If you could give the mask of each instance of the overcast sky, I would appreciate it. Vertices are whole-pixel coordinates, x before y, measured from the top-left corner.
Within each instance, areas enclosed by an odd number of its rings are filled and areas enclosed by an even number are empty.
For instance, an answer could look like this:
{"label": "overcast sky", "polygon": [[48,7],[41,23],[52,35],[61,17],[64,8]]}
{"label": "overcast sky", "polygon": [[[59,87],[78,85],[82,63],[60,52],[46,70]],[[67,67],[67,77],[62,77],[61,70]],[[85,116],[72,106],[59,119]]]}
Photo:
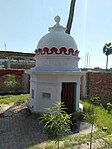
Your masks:
{"label": "overcast sky", "polygon": [[[66,27],[68,17],[70,2],[70,0],[0,0],[0,50],[4,50],[6,45],[7,50],[14,51],[20,51],[32,53],[36,48],[38,42],[41,37],[48,33],[48,27],[55,25],[54,18],[58,14],[61,18],[60,24]],[[75,40],[77,44],[78,48],[80,52],[79,57],[80,55],[79,67],[98,67],[105,68],[106,61],[106,57],[102,51],[103,45],[106,43],[112,42],[112,0],[77,0],[75,12],[74,21],[72,26],[71,35]],[[109,57],[109,68],[112,67],[112,54]],[[87,60],[87,54],[88,56],[88,63]]]}

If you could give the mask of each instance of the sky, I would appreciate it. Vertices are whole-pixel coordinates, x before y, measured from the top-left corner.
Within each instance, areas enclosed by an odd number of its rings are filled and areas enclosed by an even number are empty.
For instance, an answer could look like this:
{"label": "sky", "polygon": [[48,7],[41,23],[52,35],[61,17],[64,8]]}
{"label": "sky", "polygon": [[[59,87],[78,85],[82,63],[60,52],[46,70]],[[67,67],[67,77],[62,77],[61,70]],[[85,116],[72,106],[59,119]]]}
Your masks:
{"label": "sky", "polygon": [[[62,18],[60,24],[65,27],[67,23],[69,12],[70,0],[0,0],[0,50],[5,50],[5,43],[6,45],[6,51],[16,51],[33,53],[36,48],[38,42],[44,35],[48,33],[48,27],[55,25],[54,17],[58,15]],[[80,60],[79,61],[79,68],[83,68],[85,67],[92,68],[96,67],[105,68],[106,66],[106,57],[102,50],[105,43],[112,42],[112,0],[77,0],[76,2],[74,18],[70,35],[74,38],[76,42],[78,47]],[[109,63],[107,67],[112,68],[112,54],[109,57]]]}

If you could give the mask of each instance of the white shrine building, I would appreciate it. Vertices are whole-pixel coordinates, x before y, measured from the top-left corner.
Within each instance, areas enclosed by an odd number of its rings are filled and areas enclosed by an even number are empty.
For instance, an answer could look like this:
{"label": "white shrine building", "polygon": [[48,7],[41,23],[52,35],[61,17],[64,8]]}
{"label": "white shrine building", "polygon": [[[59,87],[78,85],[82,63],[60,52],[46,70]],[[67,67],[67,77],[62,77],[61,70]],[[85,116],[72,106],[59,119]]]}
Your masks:
{"label": "white shrine building", "polygon": [[65,105],[68,110],[69,113],[78,112],[80,111],[79,107],[80,95],[80,78],[82,74],[78,67],[79,55],[78,57],[79,53],[75,40],[69,34],[65,33],[66,28],[65,28],[59,24],[60,20],[60,16],[56,16],[54,19],[56,23],[54,26],[49,28],[49,33],[42,37],[38,43],[35,52],[36,66],[27,71],[30,75],[30,99],[29,106],[32,110],[32,112],[45,112],[46,108],[52,107],[55,103],[59,101],[64,102]]}

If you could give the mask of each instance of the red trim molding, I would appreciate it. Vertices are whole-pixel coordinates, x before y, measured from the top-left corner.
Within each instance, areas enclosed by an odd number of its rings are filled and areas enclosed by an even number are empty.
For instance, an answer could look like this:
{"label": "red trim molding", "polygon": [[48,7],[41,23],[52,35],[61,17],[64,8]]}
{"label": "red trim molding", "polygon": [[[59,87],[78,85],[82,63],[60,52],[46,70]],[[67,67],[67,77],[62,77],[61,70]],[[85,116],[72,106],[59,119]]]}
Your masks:
{"label": "red trim molding", "polygon": [[46,47],[42,49],[40,48],[35,50],[36,55],[43,55],[47,54],[48,55],[55,54],[59,55],[62,54],[69,55],[78,56],[79,52],[80,51],[76,50],[75,51],[71,48],[67,50],[65,47],[63,47],[58,50],[57,48],[53,47],[50,49]]}

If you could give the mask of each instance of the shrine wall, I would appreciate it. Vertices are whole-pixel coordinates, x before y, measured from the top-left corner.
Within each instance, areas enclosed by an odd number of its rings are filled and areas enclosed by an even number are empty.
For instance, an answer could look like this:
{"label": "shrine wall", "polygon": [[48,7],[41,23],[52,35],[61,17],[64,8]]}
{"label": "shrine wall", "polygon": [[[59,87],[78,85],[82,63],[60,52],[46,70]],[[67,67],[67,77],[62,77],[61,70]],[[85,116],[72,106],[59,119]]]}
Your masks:
{"label": "shrine wall", "polygon": [[[103,104],[107,104],[105,103],[110,102],[112,103],[112,72],[110,71],[93,71],[89,72],[85,72],[87,73],[85,75],[81,77],[80,94],[81,98],[89,97],[92,96],[96,96],[100,98]],[[10,89],[12,90],[7,92],[15,92],[28,93],[30,89],[30,78],[28,74],[26,74],[24,69],[0,69],[0,94],[6,92],[6,88],[4,86],[4,76],[8,74],[15,76],[16,83],[17,84]]]}

